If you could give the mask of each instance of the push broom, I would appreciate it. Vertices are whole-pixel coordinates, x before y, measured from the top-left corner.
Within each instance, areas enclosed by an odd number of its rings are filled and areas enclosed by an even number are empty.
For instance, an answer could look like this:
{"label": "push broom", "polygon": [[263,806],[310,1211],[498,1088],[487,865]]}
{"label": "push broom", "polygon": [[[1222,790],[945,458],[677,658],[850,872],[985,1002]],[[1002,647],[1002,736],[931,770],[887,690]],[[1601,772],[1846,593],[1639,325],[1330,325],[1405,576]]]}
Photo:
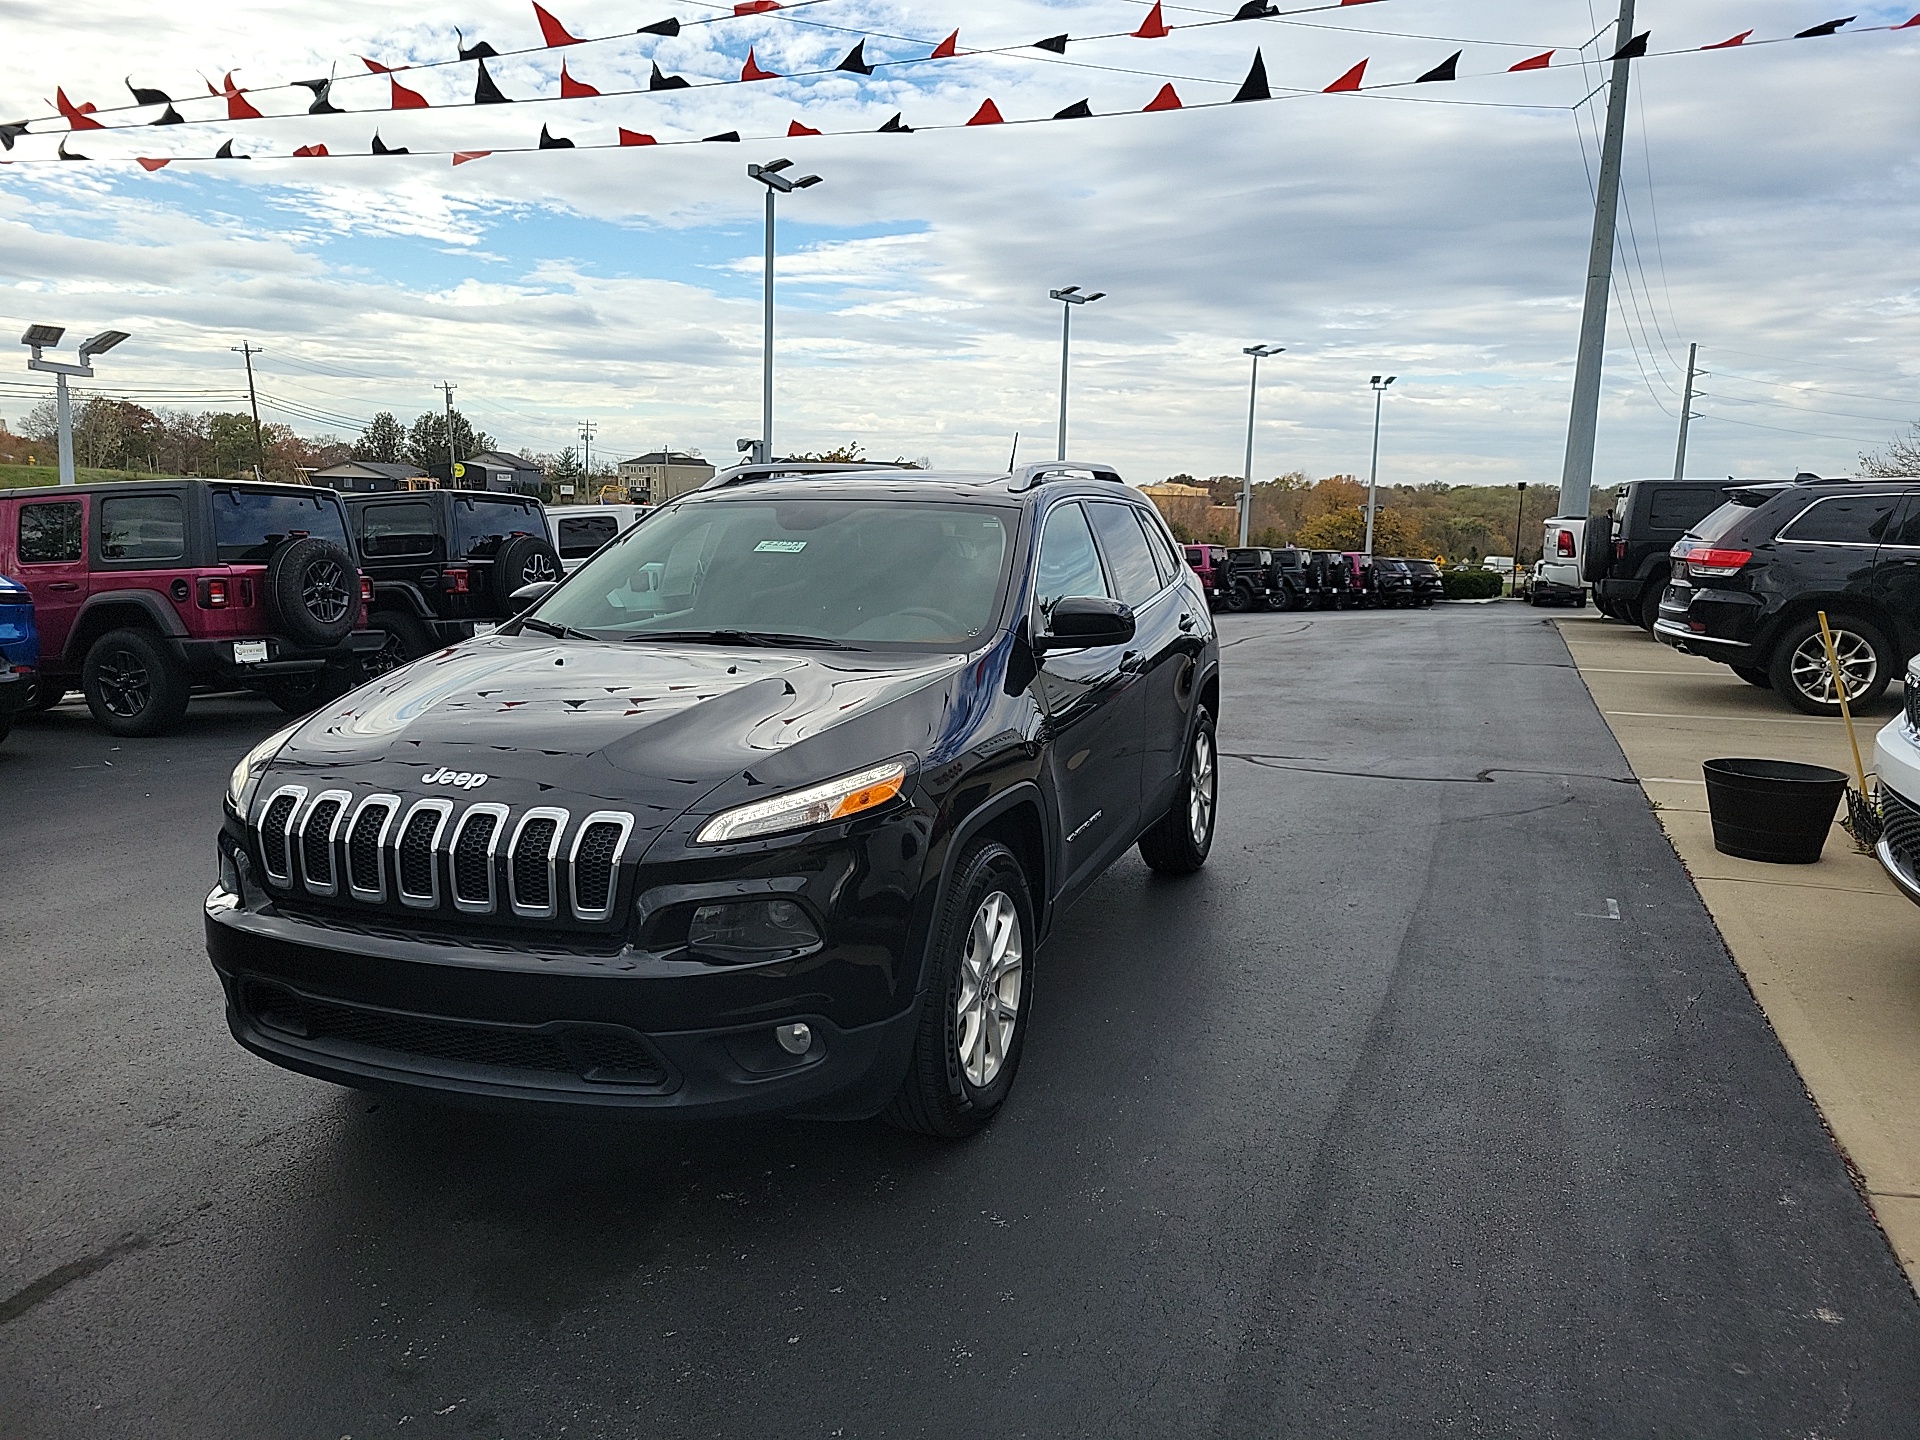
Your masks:
{"label": "push broom", "polygon": [[1850,788],[1847,796],[1849,829],[1858,844],[1869,849],[1877,843],[1882,833],[1882,820],[1868,793],[1864,769],[1851,715],[1846,677],[1840,666],[1826,613],[1821,610],[1818,619],[1830,669],[1852,753],[1857,789]]}

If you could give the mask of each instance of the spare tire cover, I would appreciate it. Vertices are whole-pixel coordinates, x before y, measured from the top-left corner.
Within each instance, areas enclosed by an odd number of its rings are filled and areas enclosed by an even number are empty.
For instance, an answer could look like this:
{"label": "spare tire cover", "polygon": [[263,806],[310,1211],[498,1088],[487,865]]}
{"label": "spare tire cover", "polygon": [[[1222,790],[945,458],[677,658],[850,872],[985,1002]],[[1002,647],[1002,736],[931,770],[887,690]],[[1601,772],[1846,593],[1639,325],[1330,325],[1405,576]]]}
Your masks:
{"label": "spare tire cover", "polygon": [[310,647],[335,645],[355,629],[361,605],[358,570],[352,558],[340,545],[320,537],[305,537],[279,547],[269,560],[265,581],[268,615],[276,631],[299,645]]}

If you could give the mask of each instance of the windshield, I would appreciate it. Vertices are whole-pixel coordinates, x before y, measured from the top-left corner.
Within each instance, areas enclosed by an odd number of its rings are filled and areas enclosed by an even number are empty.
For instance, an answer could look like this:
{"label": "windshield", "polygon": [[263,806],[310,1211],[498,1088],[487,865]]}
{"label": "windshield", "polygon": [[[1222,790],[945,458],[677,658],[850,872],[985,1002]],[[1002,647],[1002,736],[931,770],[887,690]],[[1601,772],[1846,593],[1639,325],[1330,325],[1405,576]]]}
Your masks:
{"label": "windshield", "polygon": [[890,643],[969,649],[992,629],[1000,608],[1012,546],[1011,511],[973,506],[898,501],[757,499],[686,504],[654,516],[586,562],[576,576],[532,613],[541,621],[603,638],[727,639],[739,636],[785,637],[857,648]]}
{"label": "windshield", "polygon": [[351,554],[340,504],[331,492],[301,494],[219,489],[212,494],[218,560],[224,563],[267,562],[275,545],[297,532],[333,541]]}

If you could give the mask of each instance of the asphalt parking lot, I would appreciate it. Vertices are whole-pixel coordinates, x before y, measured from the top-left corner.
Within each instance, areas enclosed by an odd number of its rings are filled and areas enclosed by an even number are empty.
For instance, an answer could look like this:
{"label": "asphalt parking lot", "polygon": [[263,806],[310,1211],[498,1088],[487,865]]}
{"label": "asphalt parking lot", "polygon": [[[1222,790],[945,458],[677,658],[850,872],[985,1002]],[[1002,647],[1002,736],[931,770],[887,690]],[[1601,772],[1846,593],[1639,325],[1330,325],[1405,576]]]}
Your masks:
{"label": "asphalt parking lot", "polygon": [[1038,959],[1034,1025],[1012,1107],[978,1140],[946,1147],[870,1126],[763,1121],[699,1129],[501,1118],[355,1095],[271,1069],[230,1041],[199,933],[221,783],[241,749],[282,722],[263,702],[201,701],[180,736],[116,743],[72,704],[21,725],[0,752],[4,1089],[0,1091],[0,1427],[9,1437],[724,1436],[1920,1436],[1920,1307],[1549,623],[1515,605],[1225,618],[1222,827],[1210,866],[1191,881],[1160,881],[1129,856],[1080,904]]}

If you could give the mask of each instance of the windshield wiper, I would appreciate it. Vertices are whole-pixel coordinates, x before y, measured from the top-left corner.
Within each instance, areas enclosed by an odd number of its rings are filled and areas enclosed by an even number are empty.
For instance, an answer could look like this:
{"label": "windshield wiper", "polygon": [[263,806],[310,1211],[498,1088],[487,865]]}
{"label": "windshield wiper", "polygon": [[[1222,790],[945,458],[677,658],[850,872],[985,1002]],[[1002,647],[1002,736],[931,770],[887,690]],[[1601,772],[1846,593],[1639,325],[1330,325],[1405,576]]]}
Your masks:
{"label": "windshield wiper", "polygon": [[524,617],[520,622],[522,629],[532,628],[541,633],[558,638],[576,638],[598,643],[599,637],[570,627],[532,617]]}
{"label": "windshield wiper", "polygon": [[817,636],[787,633],[731,629],[636,632],[625,637],[629,643],[640,641],[656,641],[764,648],[796,648],[853,650],[857,647]]}

